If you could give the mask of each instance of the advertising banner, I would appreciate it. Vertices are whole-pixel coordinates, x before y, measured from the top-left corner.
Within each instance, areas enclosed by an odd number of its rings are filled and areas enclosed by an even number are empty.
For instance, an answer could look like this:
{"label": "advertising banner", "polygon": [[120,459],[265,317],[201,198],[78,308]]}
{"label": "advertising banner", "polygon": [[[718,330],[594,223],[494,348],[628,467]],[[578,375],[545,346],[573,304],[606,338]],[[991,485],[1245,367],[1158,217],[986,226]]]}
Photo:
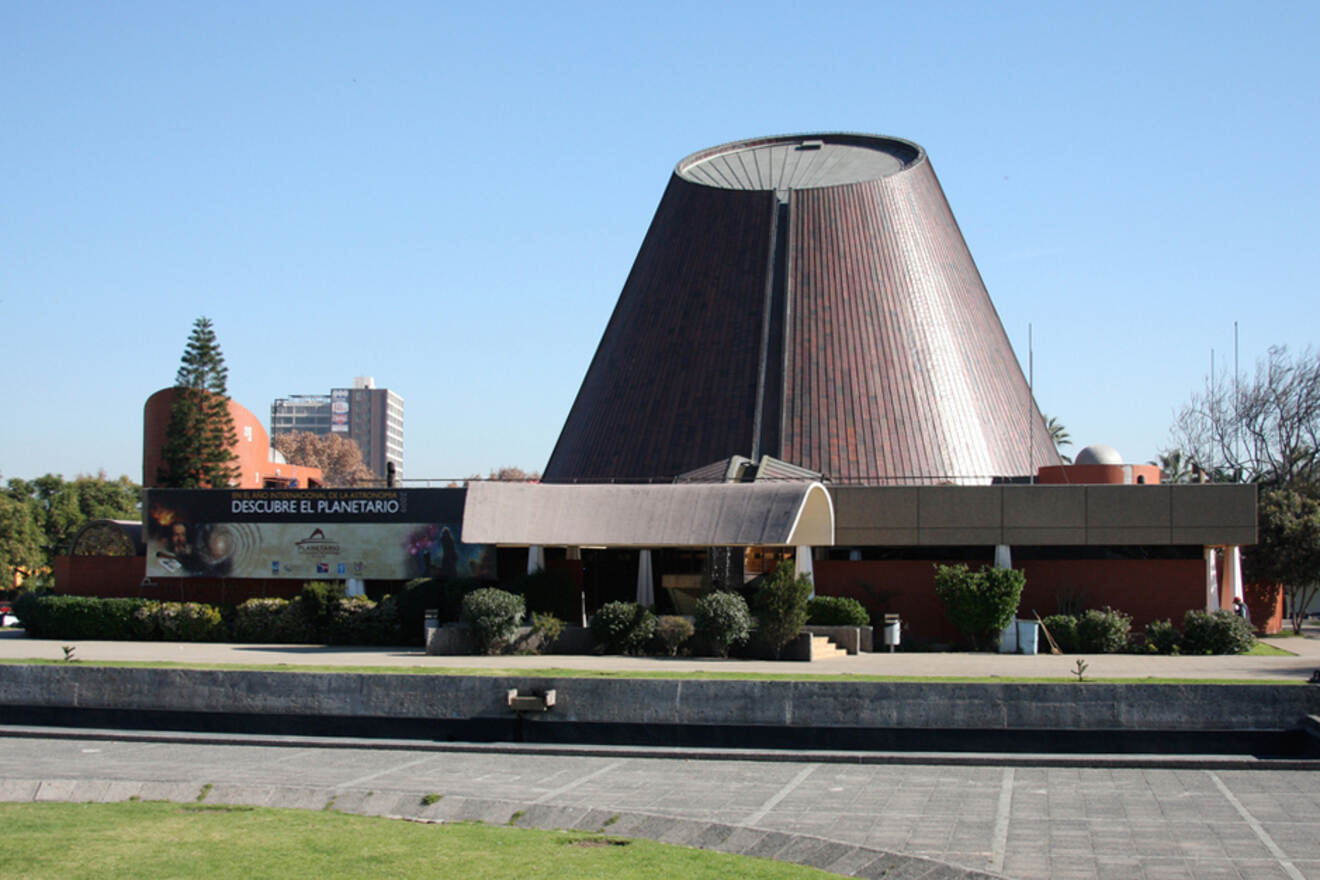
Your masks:
{"label": "advertising banner", "polygon": [[349,416],[350,409],[348,389],[333,389],[331,393],[331,431],[339,433],[350,431]]}
{"label": "advertising banner", "polygon": [[382,579],[405,580],[417,577],[494,577],[495,552],[492,546],[459,543],[465,491],[460,489],[230,490],[148,490],[146,500],[147,574],[152,577],[220,577],[314,579]]}

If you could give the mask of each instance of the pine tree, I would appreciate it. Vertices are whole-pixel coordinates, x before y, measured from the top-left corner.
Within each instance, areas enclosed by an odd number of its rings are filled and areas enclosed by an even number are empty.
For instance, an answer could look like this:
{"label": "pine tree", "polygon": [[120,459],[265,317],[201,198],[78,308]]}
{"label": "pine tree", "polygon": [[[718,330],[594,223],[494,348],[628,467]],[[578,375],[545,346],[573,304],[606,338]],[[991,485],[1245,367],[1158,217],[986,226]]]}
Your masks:
{"label": "pine tree", "polygon": [[159,486],[173,488],[226,487],[237,479],[236,455],[233,450],[237,443],[235,428],[228,408],[227,369],[210,320],[202,316],[195,321],[176,376],[175,393],[157,475]]}

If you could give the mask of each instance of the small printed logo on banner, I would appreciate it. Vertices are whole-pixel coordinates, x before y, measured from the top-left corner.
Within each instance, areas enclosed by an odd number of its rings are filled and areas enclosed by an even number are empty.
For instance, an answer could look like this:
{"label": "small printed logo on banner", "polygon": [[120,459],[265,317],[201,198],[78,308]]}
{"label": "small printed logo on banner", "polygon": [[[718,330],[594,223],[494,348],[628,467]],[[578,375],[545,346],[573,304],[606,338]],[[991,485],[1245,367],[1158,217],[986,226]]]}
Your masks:
{"label": "small printed logo on banner", "polygon": [[280,561],[271,561],[271,568],[272,574],[278,574],[280,570]]}
{"label": "small printed logo on banner", "polygon": [[330,569],[329,567],[329,563],[322,562],[318,562],[316,565],[316,570],[317,574],[328,574]]}

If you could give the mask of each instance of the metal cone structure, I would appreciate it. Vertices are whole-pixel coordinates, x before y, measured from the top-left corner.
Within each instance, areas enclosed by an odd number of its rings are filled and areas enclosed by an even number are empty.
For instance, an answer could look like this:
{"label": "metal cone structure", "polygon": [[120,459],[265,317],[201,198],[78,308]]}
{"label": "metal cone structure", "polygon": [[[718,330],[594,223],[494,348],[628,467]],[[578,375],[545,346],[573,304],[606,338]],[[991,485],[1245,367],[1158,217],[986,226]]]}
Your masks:
{"label": "metal cone structure", "polygon": [[838,483],[877,484],[985,483],[996,477],[1021,476],[1060,462],[1013,351],[923,148],[905,140],[871,135],[821,134],[744,140],[695,153],[677,165],[543,475],[546,482],[664,480],[732,455],[773,456],[818,472]]}

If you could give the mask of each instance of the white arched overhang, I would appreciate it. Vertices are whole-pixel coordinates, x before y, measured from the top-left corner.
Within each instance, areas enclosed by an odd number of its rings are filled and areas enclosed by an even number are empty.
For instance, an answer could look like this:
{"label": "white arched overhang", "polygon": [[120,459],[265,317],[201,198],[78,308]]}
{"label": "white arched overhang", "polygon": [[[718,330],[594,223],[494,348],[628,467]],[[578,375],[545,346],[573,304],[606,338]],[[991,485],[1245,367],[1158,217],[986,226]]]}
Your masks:
{"label": "white arched overhang", "polygon": [[720,546],[831,546],[834,542],[834,510],[828,491],[820,482],[791,482],[627,485],[613,484],[539,484],[483,482],[468,485],[463,521],[462,542],[511,546],[701,547]]}

